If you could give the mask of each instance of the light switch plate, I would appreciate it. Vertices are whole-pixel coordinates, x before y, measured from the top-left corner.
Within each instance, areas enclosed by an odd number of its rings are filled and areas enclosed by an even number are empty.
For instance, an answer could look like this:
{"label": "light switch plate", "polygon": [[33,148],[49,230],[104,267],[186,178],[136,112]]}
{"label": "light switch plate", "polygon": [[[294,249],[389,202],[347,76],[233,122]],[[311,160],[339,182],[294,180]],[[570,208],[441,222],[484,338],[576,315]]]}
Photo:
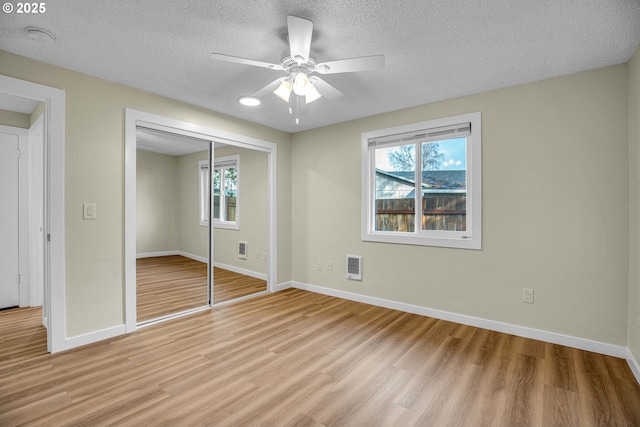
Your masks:
{"label": "light switch plate", "polygon": [[95,220],[96,218],[96,204],[94,203],[83,203],[83,220]]}

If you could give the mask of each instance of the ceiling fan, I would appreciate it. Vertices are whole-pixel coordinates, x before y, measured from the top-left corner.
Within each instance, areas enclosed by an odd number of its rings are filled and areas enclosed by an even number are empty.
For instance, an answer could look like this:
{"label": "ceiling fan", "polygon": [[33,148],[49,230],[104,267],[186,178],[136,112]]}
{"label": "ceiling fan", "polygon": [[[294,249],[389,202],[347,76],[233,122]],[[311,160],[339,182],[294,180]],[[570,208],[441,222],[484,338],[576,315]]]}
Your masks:
{"label": "ceiling fan", "polygon": [[343,96],[340,91],[313,73],[332,74],[382,69],[385,65],[385,55],[376,55],[339,60],[320,63],[310,56],[310,50],[313,28],[313,21],[293,16],[288,16],[287,21],[289,44],[289,51],[285,51],[279,64],[270,63],[216,53],[211,54],[211,59],[265,68],[278,71],[284,71],[286,75],[275,80],[253,94],[257,98],[264,96],[272,92],[286,102],[290,102],[291,92],[296,95],[305,97],[305,103],[310,103],[323,96],[330,100]]}

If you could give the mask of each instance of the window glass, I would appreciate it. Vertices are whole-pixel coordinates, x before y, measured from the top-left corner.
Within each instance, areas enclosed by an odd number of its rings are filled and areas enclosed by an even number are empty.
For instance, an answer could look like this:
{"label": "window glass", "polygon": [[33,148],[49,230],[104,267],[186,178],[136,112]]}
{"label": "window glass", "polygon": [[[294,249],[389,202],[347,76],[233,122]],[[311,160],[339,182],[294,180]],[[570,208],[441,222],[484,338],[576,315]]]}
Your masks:
{"label": "window glass", "polygon": [[221,174],[219,169],[213,169],[213,196],[214,200],[213,203],[214,209],[213,218],[220,220],[220,200],[221,178]]}
{"label": "window glass", "polygon": [[375,155],[375,231],[413,232],[415,228],[415,192],[414,188],[415,170],[415,144],[394,147],[376,148]]}
{"label": "window glass", "polygon": [[422,159],[422,222],[421,226],[423,230],[463,231],[467,229],[466,220],[466,202],[467,196],[466,173],[466,137],[441,141],[421,143]]}
{"label": "window glass", "polygon": [[237,168],[225,168],[224,171],[224,191],[226,212],[225,213],[225,220],[227,221],[234,222],[236,217],[236,200],[237,178]]}

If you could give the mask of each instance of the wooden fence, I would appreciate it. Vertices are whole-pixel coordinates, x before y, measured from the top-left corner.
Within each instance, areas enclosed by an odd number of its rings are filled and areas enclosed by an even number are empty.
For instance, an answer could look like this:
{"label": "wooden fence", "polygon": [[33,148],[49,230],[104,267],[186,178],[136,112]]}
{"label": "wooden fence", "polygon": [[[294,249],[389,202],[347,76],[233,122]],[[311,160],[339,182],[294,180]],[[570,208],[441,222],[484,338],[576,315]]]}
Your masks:
{"label": "wooden fence", "polygon": [[[466,231],[466,194],[426,194],[422,200],[422,230]],[[376,231],[388,231],[411,232],[415,231],[415,198],[403,198],[401,199],[376,199]]]}

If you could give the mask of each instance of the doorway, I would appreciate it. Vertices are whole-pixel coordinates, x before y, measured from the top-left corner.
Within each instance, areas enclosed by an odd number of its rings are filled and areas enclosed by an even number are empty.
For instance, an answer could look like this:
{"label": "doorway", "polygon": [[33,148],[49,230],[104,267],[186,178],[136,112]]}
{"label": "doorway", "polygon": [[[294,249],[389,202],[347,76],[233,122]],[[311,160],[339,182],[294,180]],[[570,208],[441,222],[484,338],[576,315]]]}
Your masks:
{"label": "doorway", "polygon": [[[47,328],[47,351],[53,353],[66,349],[65,322],[65,290],[64,211],[64,134],[65,112],[65,91],[59,89],[0,75],[0,97],[4,110],[20,111],[8,106],[25,101],[42,105],[44,113],[43,136],[44,145],[42,162],[43,192],[44,197],[42,201],[43,213],[42,235],[47,237],[43,245],[44,251],[42,262],[42,277],[44,284],[43,306],[42,311],[43,323]],[[29,217],[29,212],[21,212],[20,218]],[[27,251],[22,259],[30,259]]]}
{"label": "doorway", "polygon": [[[199,159],[197,171],[202,183],[202,170],[201,166],[203,161],[215,168],[215,161],[219,158],[218,151],[225,147],[232,147],[236,150],[243,149],[264,153],[264,161],[267,169],[266,174],[262,179],[266,184],[266,214],[263,218],[266,228],[266,241],[260,244],[261,262],[267,266],[262,276],[265,280],[264,292],[271,291],[275,286],[277,275],[276,209],[277,193],[276,169],[277,165],[277,145],[273,143],[232,133],[134,110],[127,109],[125,124],[125,296],[126,330],[131,332],[141,325],[137,318],[137,242],[137,153],[136,133],[139,128],[146,128],[194,139],[210,141],[215,145],[207,158],[205,154]],[[214,277],[209,288],[209,299],[207,305],[164,317],[156,320],[164,320],[214,306],[219,303],[215,300],[215,278],[212,272],[216,254],[215,243],[218,239],[214,234],[217,227],[204,226],[200,223],[201,231],[206,229],[210,236],[207,242],[208,257],[208,277]],[[211,225],[214,221],[215,197],[210,197],[204,205],[208,209],[206,218]],[[187,233],[181,236],[187,239],[186,245],[198,246],[198,239]],[[236,207],[242,225],[242,201]],[[204,181],[213,189],[212,174],[208,174],[208,179]],[[198,213],[201,223],[203,210],[201,204]],[[239,241],[233,245],[234,251],[239,250]],[[239,252],[234,252],[237,257]]]}

